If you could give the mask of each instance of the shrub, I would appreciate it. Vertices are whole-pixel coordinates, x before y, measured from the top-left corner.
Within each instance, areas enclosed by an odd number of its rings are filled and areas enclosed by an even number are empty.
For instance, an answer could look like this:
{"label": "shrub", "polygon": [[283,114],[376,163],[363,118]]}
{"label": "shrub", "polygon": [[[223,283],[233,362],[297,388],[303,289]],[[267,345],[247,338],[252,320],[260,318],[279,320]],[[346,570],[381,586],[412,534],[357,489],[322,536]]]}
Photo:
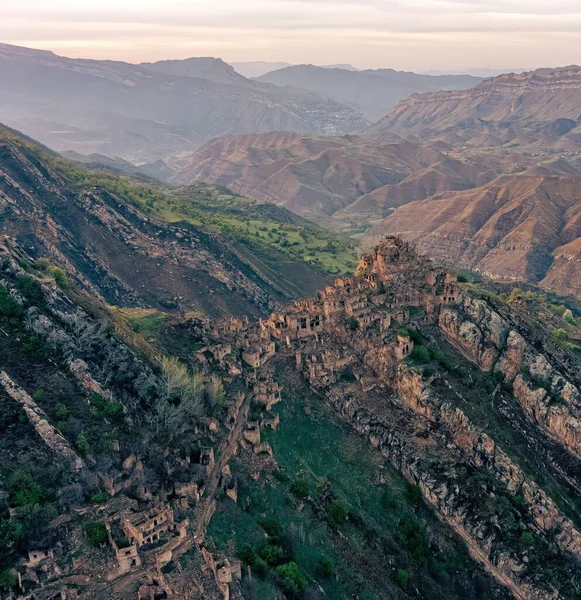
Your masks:
{"label": "shrub", "polygon": [[329,556],[323,555],[320,560],[320,571],[324,577],[330,577],[334,575],[335,571],[335,565],[333,560]]}
{"label": "shrub", "polygon": [[398,569],[395,574],[395,581],[397,585],[401,588],[405,590],[407,586],[409,578],[409,574],[407,570],[403,569]]}
{"label": "shrub", "polygon": [[44,300],[44,293],[40,284],[36,279],[28,275],[19,275],[17,279],[17,288],[23,296],[25,296],[31,304],[42,304]]}
{"label": "shrub", "polygon": [[18,470],[9,476],[6,482],[6,486],[11,495],[11,501],[14,506],[21,507],[29,507],[42,504],[48,500],[50,495],[47,489],[39,483],[38,483],[30,472],[23,470]]}
{"label": "shrub", "polygon": [[281,535],[282,531],[280,524],[276,520],[271,518],[259,520],[259,524],[270,537],[277,537]]}
{"label": "shrub", "polygon": [[309,495],[309,486],[307,482],[303,480],[297,480],[291,484],[290,490],[292,494],[296,497],[300,499],[306,499]]}
{"label": "shrub", "polygon": [[422,373],[425,378],[429,378],[435,375],[436,374],[436,370],[434,367],[428,366],[423,369]]}
{"label": "shrub", "polygon": [[2,571],[0,574],[0,590],[5,591],[3,592],[8,592],[17,585],[18,581],[17,577],[11,573],[7,571]]}
{"label": "shrub", "polygon": [[562,328],[560,328],[552,331],[552,335],[555,340],[560,342],[567,341],[569,338],[568,334],[566,330]]}
{"label": "shrub", "polygon": [[85,435],[81,433],[77,438],[76,445],[78,450],[82,455],[86,455],[88,453],[89,449],[89,443],[86,436]]}
{"label": "shrub", "polygon": [[291,562],[281,565],[276,568],[276,572],[280,578],[284,588],[291,592],[298,593],[302,592],[307,586],[307,580],[305,574],[295,562],[291,560]]}
{"label": "shrub", "polygon": [[421,345],[423,341],[422,335],[421,335],[419,331],[412,329],[410,331],[409,329],[409,334],[410,338],[414,341],[414,344]]}
{"label": "shrub", "polygon": [[94,547],[99,547],[104,544],[107,540],[107,531],[106,527],[104,523],[99,521],[89,521],[84,525],[84,529],[87,540],[90,545]]}
{"label": "shrub", "polygon": [[0,284],[0,315],[9,318],[21,318],[23,315],[23,310],[13,297],[9,294],[7,290]]}
{"label": "shrub", "polygon": [[270,544],[265,546],[261,549],[259,554],[262,559],[269,565],[274,566],[280,563],[284,555],[284,550],[279,546]]}
{"label": "shrub", "polygon": [[41,389],[37,389],[32,395],[32,399],[37,403],[41,402],[44,398],[44,391]]}
{"label": "shrub", "polygon": [[344,503],[338,500],[330,502],[327,513],[330,520],[337,525],[341,525],[346,522],[348,513],[347,508]]}
{"label": "shrub", "polygon": [[91,403],[95,408],[98,415],[103,418],[109,417],[114,418],[119,417],[123,415],[123,408],[121,404],[111,401],[102,395],[100,394],[93,394],[91,398]]}
{"label": "shrub", "polygon": [[55,408],[55,413],[56,417],[60,420],[65,420],[68,418],[69,412],[68,408],[65,404],[61,403],[57,403],[56,407]]}
{"label": "shrub", "polygon": [[397,335],[398,335],[402,337],[409,337],[410,335],[410,333],[408,329],[404,328],[400,328],[399,330],[398,328]]}
{"label": "shrub", "polygon": [[398,502],[396,497],[391,489],[386,489],[383,494],[381,499],[381,503],[383,508],[388,510],[392,510],[397,507]]}
{"label": "shrub", "polygon": [[91,496],[91,502],[94,504],[104,504],[108,501],[109,497],[109,495],[105,492],[98,492],[100,493],[96,493]]}
{"label": "shrub", "polygon": [[64,270],[58,267],[51,267],[49,271],[58,287],[62,289],[66,289],[70,287],[70,283]]}
{"label": "shrub", "polygon": [[354,331],[358,330],[360,328],[359,321],[354,317],[350,317],[349,321],[348,322],[348,326],[349,330]]}
{"label": "shrub", "polygon": [[430,361],[430,356],[429,352],[425,346],[415,346],[411,354],[411,358],[415,360],[420,363],[425,364]]}

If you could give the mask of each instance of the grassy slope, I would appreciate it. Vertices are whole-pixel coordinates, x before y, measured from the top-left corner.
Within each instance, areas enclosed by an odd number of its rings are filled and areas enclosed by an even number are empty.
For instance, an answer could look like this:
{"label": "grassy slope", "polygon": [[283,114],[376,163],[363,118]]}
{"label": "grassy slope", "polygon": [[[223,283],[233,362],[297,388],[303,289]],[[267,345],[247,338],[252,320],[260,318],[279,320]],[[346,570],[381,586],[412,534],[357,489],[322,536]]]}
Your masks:
{"label": "grassy slope", "polygon": [[[281,422],[278,431],[265,431],[263,436],[271,445],[282,473],[273,478],[263,477],[255,484],[243,486],[237,505],[226,499],[219,506],[208,532],[218,547],[232,550],[232,539],[237,550],[248,543],[258,550],[269,541],[260,523],[264,519],[275,519],[283,532],[281,537],[292,547],[292,555],[311,581],[322,586],[327,597],[335,599],[358,597],[367,599],[417,597],[436,599],[464,597],[456,585],[462,579],[470,581],[470,587],[479,591],[481,598],[488,597],[488,581],[469,560],[462,545],[452,539],[418,499],[414,491],[363,439],[339,422],[330,409],[297,378],[288,381],[281,363],[278,374],[288,391],[274,410],[280,412]],[[330,498],[343,503],[349,511],[348,522],[338,526],[332,523],[327,515]],[[301,510],[290,489],[295,481],[305,481],[309,484],[310,499]],[[273,598],[276,579],[270,570],[260,588],[262,598]],[[321,570],[322,556],[330,558],[335,565],[336,575],[326,577]],[[401,568],[410,576],[407,585],[397,582],[397,573]],[[234,467],[243,471],[244,467],[239,461]],[[437,546],[430,541],[438,538]]]}

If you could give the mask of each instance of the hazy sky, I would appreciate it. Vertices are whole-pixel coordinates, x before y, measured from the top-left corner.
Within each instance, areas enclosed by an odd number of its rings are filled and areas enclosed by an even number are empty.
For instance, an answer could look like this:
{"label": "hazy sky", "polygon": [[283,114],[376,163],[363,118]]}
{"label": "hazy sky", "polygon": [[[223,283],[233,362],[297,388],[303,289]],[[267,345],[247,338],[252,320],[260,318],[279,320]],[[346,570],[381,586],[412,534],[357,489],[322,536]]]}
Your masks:
{"label": "hazy sky", "polygon": [[513,68],[581,64],[581,0],[92,0],[0,0],[0,41],[51,50],[67,56],[118,59],[136,62],[193,56],[219,56],[228,61],[264,60],[322,64],[348,62],[363,68],[391,67],[414,70],[457,70],[469,67]]}

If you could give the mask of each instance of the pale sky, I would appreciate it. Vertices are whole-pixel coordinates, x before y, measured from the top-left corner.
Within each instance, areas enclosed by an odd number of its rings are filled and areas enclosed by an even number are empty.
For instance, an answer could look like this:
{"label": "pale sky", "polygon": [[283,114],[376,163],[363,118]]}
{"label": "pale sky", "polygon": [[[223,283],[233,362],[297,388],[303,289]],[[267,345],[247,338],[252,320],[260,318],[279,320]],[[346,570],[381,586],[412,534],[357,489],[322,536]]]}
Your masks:
{"label": "pale sky", "polygon": [[528,68],[581,64],[581,0],[0,0],[0,42],[51,50],[64,56],[123,60],[134,62],[195,56],[218,56],[227,61],[249,61],[258,60],[321,64],[349,62],[360,68],[389,67],[410,70],[461,70],[467,68]]}

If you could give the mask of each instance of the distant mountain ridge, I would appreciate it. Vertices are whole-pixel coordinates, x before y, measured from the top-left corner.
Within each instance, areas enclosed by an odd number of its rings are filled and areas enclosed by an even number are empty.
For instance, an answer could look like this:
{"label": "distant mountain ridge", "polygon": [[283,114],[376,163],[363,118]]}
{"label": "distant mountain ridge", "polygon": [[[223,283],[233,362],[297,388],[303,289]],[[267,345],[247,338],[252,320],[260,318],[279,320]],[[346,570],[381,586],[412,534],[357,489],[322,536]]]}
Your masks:
{"label": "distant mountain ridge", "polygon": [[364,70],[319,67],[314,65],[296,65],[268,73],[258,78],[259,81],[282,86],[291,86],[319,93],[323,92],[337,101],[363,113],[368,120],[375,121],[381,118],[399,102],[414,93],[441,90],[450,90],[470,88],[481,82],[481,78],[463,75],[432,76],[400,71],[396,71],[392,69]]}
{"label": "distant mountain ridge", "polygon": [[72,150],[85,154],[96,153],[120,157],[135,163],[149,163],[176,153],[191,150],[215,137],[237,133],[284,130],[333,135],[353,132],[365,126],[366,122],[358,112],[321,94],[260,83],[246,79],[221,60],[209,58],[168,61],[145,65],[136,65],[120,62],[64,58],[50,52],[0,44],[0,109],[4,121],[57,150]]}
{"label": "distant mountain ridge", "polygon": [[484,81],[472,89],[457,91],[443,91],[422,95],[413,95],[399,103],[392,112],[368,129],[368,133],[396,132],[406,135],[416,135],[423,139],[438,139],[453,144],[470,143],[477,146],[501,146],[507,144],[515,146],[536,145],[545,150],[548,143],[556,149],[581,148],[581,66],[570,66],[556,69],[541,69],[520,74],[505,74]]}

